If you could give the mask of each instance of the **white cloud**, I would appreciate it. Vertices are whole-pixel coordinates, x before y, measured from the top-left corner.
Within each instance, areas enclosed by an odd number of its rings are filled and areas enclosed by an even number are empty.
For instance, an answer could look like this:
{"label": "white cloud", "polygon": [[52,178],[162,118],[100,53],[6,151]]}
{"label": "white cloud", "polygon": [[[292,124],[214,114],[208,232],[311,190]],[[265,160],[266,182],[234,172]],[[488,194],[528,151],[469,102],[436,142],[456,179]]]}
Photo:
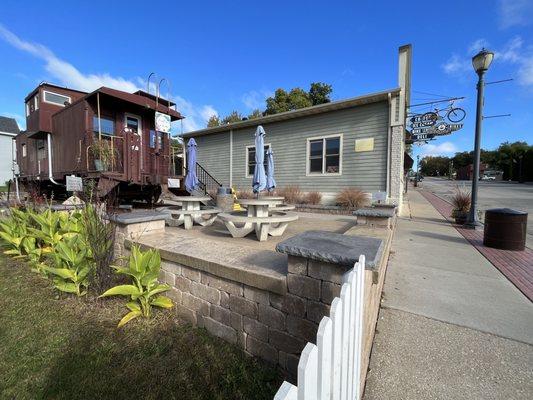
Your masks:
{"label": "white cloud", "polygon": [[530,0],[500,0],[498,9],[499,15],[499,22],[500,28],[504,29],[516,26],[523,26],[531,23],[533,16],[533,2]]}
{"label": "white cloud", "polygon": [[[142,88],[144,90],[146,86],[146,81],[139,77],[136,77],[131,80],[120,77],[112,76],[108,73],[92,74],[85,74],[80,71],[74,66],[68,62],[57,57],[52,51],[42,44],[34,43],[23,40],[2,25],[0,23],[0,38],[19,50],[26,52],[45,62],[45,70],[55,79],[57,83],[80,90],[91,92],[103,86],[109,87],[128,92],[133,92]],[[183,131],[187,132],[205,127],[209,116],[216,112],[213,107],[208,105],[202,106],[197,106],[179,96],[172,96],[172,100],[176,102],[177,106],[179,112],[186,117],[183,123]],[[151,92],[155,92],[155,83],[151,82]]]}
{"label": "white cloud", "polygon": [[[505,43],[503,47],[494,50],[494,62],[504,63],[515,66],[518,79],[518,83],[524,86],[529,86],[533,85],[533,55],[531,46],[526,46],[524,41],[521,36],[515,36]],[[454,53],[442,67],[445,73],[454,76],[458,76],[470,71],[472,72],[471,60],[468,54],[464,56]],[[489,43],[484,39],[478,39],[471,44],[468,48],[467,53],[475,53],[481,49],[481,47],[486,47]]]}
{"label": "white cloud", "polygon": [[467,59],[462,57],[457,54],[452,54],[452,55],[445,64],[441,65],[446,74],[454,75],[458,75],[463,73],[467,71],[471,68],[471,64]]}
{"label": "white cloud", "polygon": [[265,101],[267,97],[273,96],[273,91],[263,90],[255,91],[257,90],[253,90],[246,93],[242,96],[242,101],[246,107],[251,110],[260,109],[265,109]]}
{"label": "white cloud", "polygon": [[209,120],[212,116],[218,116],[218,112],[210,105],[206,105],[201,108],[200,113],[201,117],[205,120]]}
{"label": "white cloud", "polygon": [[427,144],[422,146],[421,156],[438,156],[455,154],[459,149],[451,142],[447,141],[437,145],[433,144]]}
{"label": "white cloud", "polygon": [[474,55],[478,53],[482,48],[486,48],[489,47],[489,43],[486,39],[480,38],[471,43],[468,49],[468,53],[472,55]]}

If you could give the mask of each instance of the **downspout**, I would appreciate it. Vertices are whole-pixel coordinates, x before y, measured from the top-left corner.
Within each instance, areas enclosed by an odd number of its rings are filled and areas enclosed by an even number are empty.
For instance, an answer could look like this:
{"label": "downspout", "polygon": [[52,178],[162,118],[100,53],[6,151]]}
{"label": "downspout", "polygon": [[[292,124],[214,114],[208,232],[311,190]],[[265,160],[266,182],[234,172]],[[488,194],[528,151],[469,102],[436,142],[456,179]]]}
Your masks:
{"label": "downspout", "polygon": [[51,135],[49,132],[47,135],[48,156],[48,166],[49,180],[53,183],[57,185],[61,185],[61,184],[55,181],[53,177],[52,170],[52,154],[51,139]]}
{"label": "downspout", "polygon": [[17,167],[18,165],[16,157],[16,139],[15,136],[12,140],[12,167],[13,177],[15,182],[16,194],[17,201],[20,202],[20,194],[19,189],[18,176],[19,172],[17,172]]}
{"label": "downspout", "polygon": [[386,187],[387,197],[390,198],[391,191],[390,186],[390,177],[391,173],[390,169],[391,163],[391,153],[392,147],[391,143],[392,137],[392,128],[391,124],[392,122],[391,118],[392,110],[392,97],[390,91],[388,94],[388,102],[389,106],[388,113],[388,129],[387,152],[387,160]]}
{"label": "downspout", "polygon": [[230,129],[230,150],[229,155],[230,153],[229,168],[230,175],[229,178],[229,187],[232,188],[233,186],[233,179],[232,181],[233,173],[233,131],[234,130]]}

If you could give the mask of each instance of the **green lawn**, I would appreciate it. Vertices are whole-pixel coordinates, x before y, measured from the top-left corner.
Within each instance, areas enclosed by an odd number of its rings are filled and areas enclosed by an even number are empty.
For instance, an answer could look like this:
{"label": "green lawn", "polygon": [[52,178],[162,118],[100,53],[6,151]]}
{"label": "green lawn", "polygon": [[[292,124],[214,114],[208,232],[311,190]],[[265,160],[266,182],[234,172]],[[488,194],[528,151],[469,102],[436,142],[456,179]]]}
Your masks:
{"label": "green lawn", "polygon": [[256,360],[248,357],[239,349],[208,335],[204,330],[193,328],[176,320],[171,312],[158,312],[152,320],[134,320],[120,330],[115,326],[126,310],[119,298],[104,301],[80,300],[70,297],[59,298],[49,281],[33,273],[23,264],[0,256],[0,399],[208,399],[272,399],[282,380],[279,372]]}

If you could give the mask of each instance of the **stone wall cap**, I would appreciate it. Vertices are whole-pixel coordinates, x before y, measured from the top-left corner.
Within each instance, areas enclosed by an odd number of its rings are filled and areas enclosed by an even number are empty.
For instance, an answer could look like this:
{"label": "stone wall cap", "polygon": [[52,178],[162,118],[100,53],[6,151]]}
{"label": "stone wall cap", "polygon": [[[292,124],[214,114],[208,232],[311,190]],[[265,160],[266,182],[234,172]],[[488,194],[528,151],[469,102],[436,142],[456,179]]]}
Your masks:
{"label": "stone wall cap", "polygon": [[159,212],[155,211],[137,211],[135,212],[131,212],[120,214],[116,214],[108,215],[107,219],[113,222],[125,225],[147,222],[157,221],[164,220],[168,217],[168,213]]}
{"label": "stone wall cap", "polygon": [[381,239],[362,236],[349,236],[331,232],[323,231],[307,231],[277,244],[276,249],[278,252],[285,253],[289,255],[302,257],[314,260],[351,267],[358,261],[360,255],[364,254],[366,258],[366,268],[372,269],[378,267],[383,249],[383,242]]}
{"label": "stone wall cap", "polygon": [[353,215],[357,216],[374,217],[392,218],[395,214],[395,209],[391,208],[370,207],[368,208],[362,208],[357,210],[353,212]]}

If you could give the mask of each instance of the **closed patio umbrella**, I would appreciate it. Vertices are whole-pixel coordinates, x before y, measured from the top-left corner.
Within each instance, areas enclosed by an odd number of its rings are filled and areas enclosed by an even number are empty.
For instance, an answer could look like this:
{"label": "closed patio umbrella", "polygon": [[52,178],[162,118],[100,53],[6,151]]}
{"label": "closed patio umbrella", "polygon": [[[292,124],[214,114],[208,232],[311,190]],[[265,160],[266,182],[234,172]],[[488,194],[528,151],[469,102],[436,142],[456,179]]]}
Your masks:
{"label": "closed patio umbrella", "polygon": [[191,138],[187,144],[187,172],[185,180],[185,187],[188,192],[191,192],[198,188],[199,183],[198,179],[196,175],[196,152],[197,144],[194,138]]}
{"label": "closed patio umbrella", "polygon": [[265,170],[264,165],[264,140],[265,132],[262,126],[258,126],[255,133],[255,165],[252,184],[253,192],[258,194],[260,192],[266,189],[267,185]]}
{"label": "closed patio umbrella", "polygon": [[276,183],[274,177],[274,162],[273,153],[271,149],[269,148],[266,154],[267,154],[267,174],[266,178],[267,184],[267,189],[269,192],[274,190],[276,186]]}

